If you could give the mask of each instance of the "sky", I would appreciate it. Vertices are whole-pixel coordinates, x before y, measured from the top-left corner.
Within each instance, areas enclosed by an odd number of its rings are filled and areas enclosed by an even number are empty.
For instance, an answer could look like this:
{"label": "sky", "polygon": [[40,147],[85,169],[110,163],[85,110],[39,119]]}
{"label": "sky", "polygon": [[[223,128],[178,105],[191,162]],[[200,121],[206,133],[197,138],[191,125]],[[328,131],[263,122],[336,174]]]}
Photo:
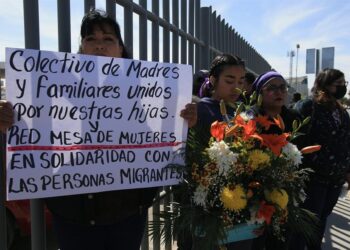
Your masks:
{"label": "sky", "polygon": [[[306,0],[302,1],[288,0],[234,0],[230,1],[226,0],[221,1],[215,0],[202,0],[202,5],[206,6],[210,6],[224,17],[233,27],[239,33],[270,63],[271,66],[286,77],[290,76],[290,57],[287,56],[288,51],[292,50],[297,51],[296,46],[300,45],[298,56],[298,66],[296,70],[296,55],[293,59],[293,65],[292,76],[295,77],[297,69],[298,76],[305,75],[306,69],[306,49],[321,49],[327,47],[335,47],[335,54],[334,67],[344,72],[347,81],[349,81],[350,73],[350,1],[346,0]],[[313,81],[314,75],[308,75],[309,79],[309,88]]]}
{"label": "sky", "polygon": [[[201,0],[201,6],[212,6],[212,10],[217,12],[263,56],[270,64],[276,70],[286,77],[290,77],[290,58],[286,54],[292,50],[297,52],[296,45],[299,44],[298,56],[293,57],[292,77],[305,75],[306,49],[314,48],[319,49],[326,47],[335,47],[335,58],[334,67],[344,72],[349,81],[350,70],[350,0],[307,0],[303,1],[289,0]],[[5,61],[5,47],[24,47],[23,0],[0,0],[0,61]],[[57,27],[56,0],[39,0],[40,20],[40,49],[57,51]],[[83,11],[83,0],[71,0],[71,12],[72,52],[77,51],[79,40],[79,27]],[[96,0],[96,8],[105,9],[105,0]],[[124,10],[117,6],[117,21],[122,25],[124,20],[118,14]],[[314,75],[309,75],[309,86],[313,79]],[[139,38],[134,30],[134,39]],[[138,0],[133,1],[138,4]],[[151,0],[147,3],[151,5]]]}

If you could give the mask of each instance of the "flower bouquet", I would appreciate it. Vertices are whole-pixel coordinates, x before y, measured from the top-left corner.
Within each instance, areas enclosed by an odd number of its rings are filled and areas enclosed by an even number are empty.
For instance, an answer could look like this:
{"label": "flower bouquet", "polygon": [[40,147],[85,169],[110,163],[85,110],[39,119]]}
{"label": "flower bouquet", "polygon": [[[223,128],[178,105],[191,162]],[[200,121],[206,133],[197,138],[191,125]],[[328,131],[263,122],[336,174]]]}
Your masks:
{"label": "flower bouquet", "polygon": [[[302,158],[302,154],[319,149],[319,145],[300,150],[289,141],[298,135],[298,130],[308,121],[306,120],[301,123],[295,122],[293,126],[294,130],[290,133],[270,134],[266,133],[271,126],[278,126],[282,132],[285,125],[280,117],[272,118],[264,116],[253,116],[246,112],[241,112],[243,106],[239,106],[235,117],[228,119],[223,109],[222,113],[227,120],[223,122],[214,122],[211,127],[211,136],[209,143],[201,141],[200,131],[192,130],[190,133],[186,151],[186,163],[183,183],[174,191],[176,203],[173,203],[171,210],[164,213],[173,223],[173,235],[191,234],[193,249],[214,249],[221,245],[229,242],[253,238],[263,230],[267,230],[283,241],[287,221],[289,226],[301,230],[306,237],[311,236],[315,225],[313,216],[298,206],[305,197],[303,189],[310,170],[299,168]],[[245,230],[248,232],[239,233]]]}

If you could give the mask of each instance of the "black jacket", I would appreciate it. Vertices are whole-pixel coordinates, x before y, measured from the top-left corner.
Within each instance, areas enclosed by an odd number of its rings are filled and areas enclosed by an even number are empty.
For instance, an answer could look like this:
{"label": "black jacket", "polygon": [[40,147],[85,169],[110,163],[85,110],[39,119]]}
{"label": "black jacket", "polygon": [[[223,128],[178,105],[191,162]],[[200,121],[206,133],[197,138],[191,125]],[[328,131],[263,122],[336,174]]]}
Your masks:
{"label": "black jacket", "polygon": [[[197,106],[197,116],[198,118],[196,127],[197,126],[198,126],[208,131],[209,133],[211,124],[216,121],[223,121],[223,117],[220,110],[220,102],[211,98],[207,97],[203,97],[200,101]],[[230,118],[232,118],[233,117],[235,113],[235,109],[229,106],[226,106],[227,113]]]}
{"label": "black jacket", "polygon": [[145,211],[152,203],[158,188],[144,188],[142,189],[135,189],[115,191],[79,195],[65,196],[45,199],[47,206],[52,213],[64,220],[70,222],[89,225],[106,225],[115,223],[132,215]]}
{"label": "black jacket", "polygon": [[[220,122],[224,120],[224,118],[220,110],[220,101],[218,101],[209,97],[203,97],[197,105],[197,122],[196,126],[191,129],[197,131],[197,136],[196,140],[201,143],[205,146],[208,146],[208,143],[211,136],[210,130],[212,122],[218,121]],[[226,109],[229,120],[234,116],[235,110],[233,107],[226,105]],[[200,136],[200,138],[197,137]]]}
{"label": "black jacket", "polygon": [[304,155],[303,163],[307,167],[311,167],[315,172],[312,176],[312,180],[327,184],[342,185],[345,181],[345,176],[347,172],[350,172],[350,120],[349,115],[345,109],[339,109],[339,108],[332,110],[309,99],[300,103],[296,108],[304,117],[311,116],[311,120],[310,124],[306,129],[306,133],[304,141],[304,146],[317,144],[321,145],[321,149],[316,153]]}

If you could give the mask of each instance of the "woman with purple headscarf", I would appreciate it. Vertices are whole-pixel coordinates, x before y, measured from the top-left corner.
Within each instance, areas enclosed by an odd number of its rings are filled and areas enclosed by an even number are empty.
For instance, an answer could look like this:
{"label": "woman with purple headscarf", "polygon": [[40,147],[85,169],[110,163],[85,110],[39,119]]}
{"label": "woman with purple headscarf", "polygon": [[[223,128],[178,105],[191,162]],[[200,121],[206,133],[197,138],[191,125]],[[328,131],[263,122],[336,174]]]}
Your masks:
{"label": "woman with purple headscarf", "polygon": [[285,124],[285,131],[281,132],[292,132],[292,125],[293,121],[301,118],[296,111],[287,108],[285,104],[286,104],[288,85],[282,75],[275,71],[268,71],[268,72],[261,74],[254,82],[251,90],[256,92],[257,96],[261,95],[262,101],[260,106],[256,105],[248,112],[254,115],[267,115],[271,117],[281,116]]}
{"label": "woman with purple headscarf", "polygon": [[[253,82],[252,91],[261,96],[261,104],[253,106],[247,113],[252,116],[265,115],[273,118],[280,116],[283,121],[285,126],[284,130],[275,125],[271,126],[265,133],[272,134],[280,134],[284,132],[292,132],[292,125],[294,120],[300,120],[300,117],[296,111],[289,109],[285,106],[287,95],[288,85],[282,75],[274,71],[269,71],[261,75]],[[279,240],[266,231],[264,235],[254,240],[252,249],[281,250],[288,249],[288,235],[285,235],[286,241]]]}

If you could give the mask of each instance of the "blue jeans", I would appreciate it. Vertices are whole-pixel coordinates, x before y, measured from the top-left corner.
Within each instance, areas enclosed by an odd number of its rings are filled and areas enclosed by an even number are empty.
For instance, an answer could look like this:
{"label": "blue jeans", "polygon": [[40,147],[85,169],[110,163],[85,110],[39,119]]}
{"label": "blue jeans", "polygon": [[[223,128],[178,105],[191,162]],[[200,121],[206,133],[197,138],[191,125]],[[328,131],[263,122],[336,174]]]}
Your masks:
{"label": "blue jeans", "polygon": [[145,227],[147,211],[145,211],[141,214],[135,214],[117,223],[109,225],[97,225],[93,226],[70,223],[65,221],[61,217],[54,216],[53,219],[54,228],[60,249],[63,250],[139,250]]}
{"label": "blue jeans", "polygon": [[[306,193],[307,197],[302,207],[316,214],[320,221],[320,230],[318,233],[318,241],[316,245],[312,246],[308,246],[308,249],[317,250],[321,249],[322,240],[325,230],[328,216],[331,214],[333,209],[336,204],[342,189],[342,186],[340,185],[335,186],[331,184],[323,184],[312,181],[308,186]],[[295,240],[291,240],[291,245],[290,250],[304,250],[306,245],[306,241],[300,236],[295,236]]]}

